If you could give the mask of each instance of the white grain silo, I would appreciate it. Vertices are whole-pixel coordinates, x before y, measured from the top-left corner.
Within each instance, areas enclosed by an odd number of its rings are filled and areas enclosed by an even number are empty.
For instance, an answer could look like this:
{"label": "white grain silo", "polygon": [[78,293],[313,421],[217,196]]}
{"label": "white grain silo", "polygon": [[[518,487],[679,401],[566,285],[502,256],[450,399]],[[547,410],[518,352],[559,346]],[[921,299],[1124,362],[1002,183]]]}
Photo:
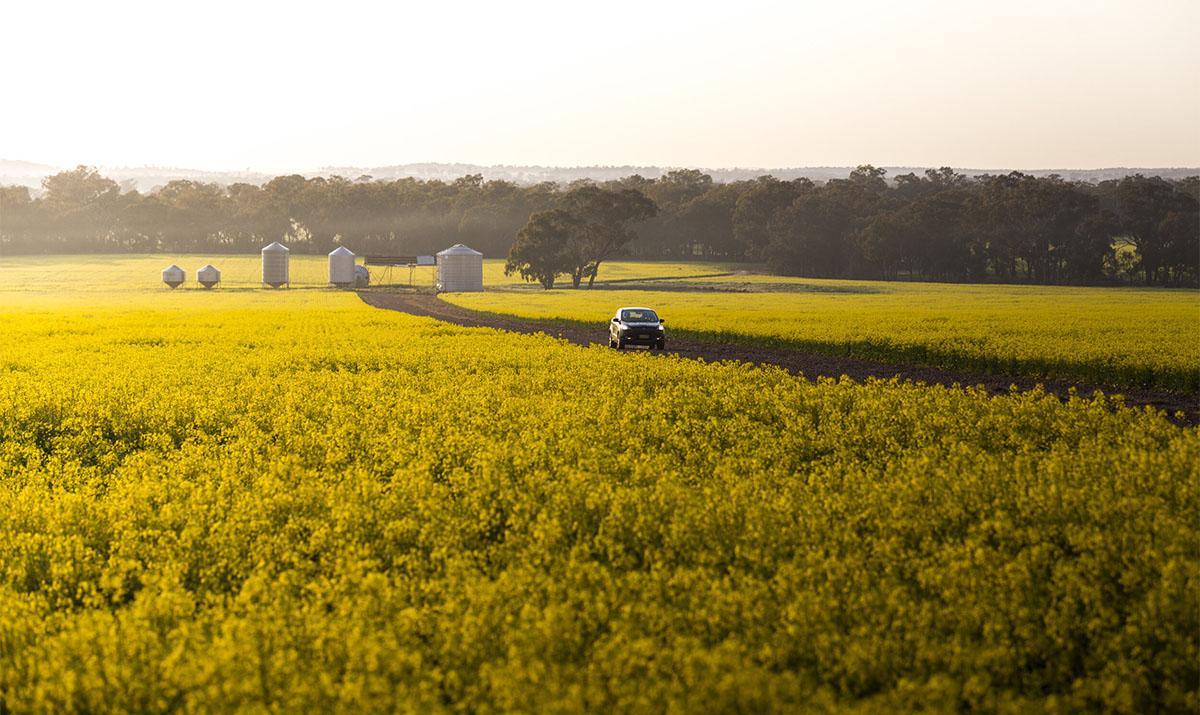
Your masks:
{"label": "white grain silo", "polygon": [[278,242],[274,242],[262,249],[262,283],[275,288],[285,285],[290,285],[289,274],[289,248]]}
{"label": "white grain silo", "polygon": [[459,243],[438,253],[436,258],[437,262],[438,289],[445,292],[483,291],[483,254]]}
{"label": "white grain silo", "polygon": [[328,264],[329,282],[335,286],[344,287],[349,287],[355,283],[356,277],[356,263],[355,254],[343,246],[337,248],[328,255]]}
{"label": "white grain silo", "polygon": [[355,266],[355,286],[359,288],[364,288],[369,286],[370,280],[370,274],[369,269],[364,266]]}
{"label": "white grain silo", "polygon": [[203,286],[210,289],[220,282],[221,275],[219,270],[211,264],[207,264],[196,272],[197,281]]}
{"label": "white grain silo", "polygon": [[162,271],[162,279],[164,283],[173,289],[185,282],[186,276],[185,271],[173,263]]}

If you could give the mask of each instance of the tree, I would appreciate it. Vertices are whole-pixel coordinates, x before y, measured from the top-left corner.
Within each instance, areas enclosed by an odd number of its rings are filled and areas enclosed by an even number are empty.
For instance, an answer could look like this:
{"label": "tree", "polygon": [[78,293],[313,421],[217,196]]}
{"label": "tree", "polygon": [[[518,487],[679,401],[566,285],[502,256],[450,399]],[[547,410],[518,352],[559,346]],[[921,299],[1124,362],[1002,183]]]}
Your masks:
{"label": "tree", "polygon": [[677,228],[687,239],[691,254],[710,258],[735,258],[745,252],[737,244],[732,221],[741,187],[736,184],[722,184],[689,201],[680,208],[673,219]]}
{"label": "tree", "polygon": [[533,214],[525,226],[520,230],[508,256],[505,268],[505,275],[519,273],[524,280],[538,282],[547,290],[552,289],[558,275],[572,273],[577,287],[581,276],[577,269],[580,263],[579,252],[579,236],[583,229],[582,223],[568,212],[558,208]]}
{"label": "tree", "polygon": [[360,253],[428,254],[462,241],[491,256],[509,254],[513,240],[534,215],[554,208],[566,213],[549,222],[559,233],[564,262],[556,275],[569,274],[575,285],[594,285],[601,265],[619,255],[655,258],[703,256],[767,262],[780,271],[812,276],[1063,283],[1096,283],[1141,279],[1153,284],[1195,285],[1200,279],[1200,177],[1175,180],[1138,176],[1087,184],[1014,172],[998,176],[967,177],[947,167],[899,175],[889,183],[883,170],[864,164],[843,178],[816,185],[804,178],[786,182],[767,176],[721,184],[696,169],[672,171],[655,180],[635,175],[609,181],[548,182],[527,186],[473,174],[450,180],[278,176],[262,186],[175,181],[145,194],[127,191],[87,166],[46,178],[41,195],[23,188],[0,187],[0,248],[9,253],[116,251],[251,252],[287,233],[297,252],[328,252],[337,238]]}
{"label": "tree", "polygon": [[1181,284],[1196,284],[1200,260],[1200,211],[1190,210],[1184,205],[1181,210],[1174,210],[1168,213],[1158,225],[1159,235],[1163,237],[1165,245],[1164,256],[1165,261],[1171,268],[1175,283]]}
{"label": "tree", "polygon": [[168,238],[163,244],[168,250],[191,251],[201,251],[211,243],[211,238],[228,225],[234,209],[226,191],[220,185],[186,180],[176,180],[170,182],[156,193],[153,198],[163,209],[157,213],[159,224]]}
{"label": "tree", "polygon": [[560,206],[577,221],[577,229],[572,237],[577,244],[575,254],[579,263],[571,270],[574,286],[578,287],[582,276],[588,276],[588,288],[592,287],[600,265],[635,237],[628,223],[650,219],[657,214],[657,205],[638,190],[630,189],[612,191],[593,186],[581,186],[564,195]]}
{"label": "tree", "polygon": [[780,216],[774,223],[772,241],[764,254],[772,269],[786,275],[817,277],[837,277],[846,263],[846,251],[850,233],[853,229],[853,216],[849,213],[847,205],[828,187],[821,191],[798,197]]}
{"label": "tree", "polygon": [[36,209],[28,188],[24,186],[0,186],[0,256],[19,246],[23,248],[25,243],[30,241],[30,233],[35,223],[34,213]]}
{"label": "tree", "polygon": [[919,266],[926,277],[941,280],[961,279],[982,280],[985,276],[985,260],[972,250],[967,227],[967,193],[956,188],[943,188],[914,201],[901,211],[909,214],[916,235],[910,235],[908,253]]}
{"label": "tree", "polygon": [[42,200],[49,209],[61,215],[91,209],[110,201],[121,193],[117,182],[100,175],[95,168],[81,165],[74,170],[61,172],[45,178],[42,183],[45,194]]}
{"label": "tree", "polygon": [[123,201],[117,183],[100,175],[93,167],[79,166],[74,170],[58,173],[43,180],[44,196],[41,200],[51,228],[58,238],[77,250],[109,250],[120,242],[118,236],[122,229],[120,208],[127,200]]}
{"label": "tree", "polygon": [[1098,283],[1104,280],[1105,267],[1116,263],[1116,253],[1112,237],[1120,233],[1120,223],[1116,216],[1107,210],[1093,210],[1077,222],[1069,239],[1059,252],[1065,264],[1063,272],[1075,282],[1086,283]]}
{"label": "tree", "polygon": [[1178,283],[1195,274],[1196,254],[1188,254],[1187,218],[1166,220],[1172,213],[1193,214],[1199,211],[1197,201],[1162,178],[1136,175],[1121,180],[1112,186],[1116,210],[1123,220],[1128,241],[1136,248],[1147,285],[1171,282],[1173,277]]}
{"label": "tree", "polygon": [[802,178],[789,182],[783,182],[771,176],[763,176],[752,182],[736,199],[731,219],[733,237],[742,252],[743,258],[760,259],[770,241],[771,222],[799,196],[814,191],[814,185],[809,179]]}
{"label": "tree", "polygon": [[661,178],[648,187],[648,195],[664,210],[673,212],[688,202],[710,190],[713,186],[713,181],[711,176],[695,169],[682,169],[668,172]]}
{"label": "tree", "polygon": [[865,165],[856,168],[846,180],[831,180],[818,191],[800,194],[773,222],[772,240],[764,254],[770,266],[783,273],[817,277],[841,277],[852,275],[867,265],[858,239],[859,233],[878,215],[888,190],[884,170]]}

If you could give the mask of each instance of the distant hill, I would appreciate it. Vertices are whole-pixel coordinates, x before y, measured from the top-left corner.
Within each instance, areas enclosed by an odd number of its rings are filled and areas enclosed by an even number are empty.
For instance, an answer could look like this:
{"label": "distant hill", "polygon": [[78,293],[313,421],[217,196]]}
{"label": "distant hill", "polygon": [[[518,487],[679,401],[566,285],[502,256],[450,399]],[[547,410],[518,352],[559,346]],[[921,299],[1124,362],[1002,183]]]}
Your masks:
{"label": "distant hill", "polygon": [[[323,167],[317,175],[339,175],[352,178],[365,174],[377,179],[392,179],[405,177],[450,180],[469,174],[481,174],[486,179],[502,179],[525,184],[547,181],[566,183],[581,179],[600,181],[613,180],[636,174],[653,179],[679,167],[633,166],[550,167],[546,166],[487,166],[468,164],[421,163],[377,167],[369,169],[342,167]],[[815,181],[846,178],[854,167],[836,167],[746,168],[700,168],[717,182],[728,182],[751,179],[768,174],[783,180],[805,177]],[[1020,170],[1035,176],[1060,175],[1069,180],[1086,181],[1101,181],[1135,174],[1156,175],[1166,178],[1179,178],[1200,174],[1200,168],[1143,168],[1115,167],[1094,169],[1054,169]],[[891,177],[912,172],[920,174],[930,167],[904,166],[886,166],[887,175]],[[958,172],[972,176],[1007,173],[1013,169],[955,168]]]}
{"label": "distant hill", "polygon": [[26,161],[0,159],[0,183],[22,185],[26,183],[21,179],[36,179],[40,182],[41,178],[62,170],[58,167]]}
{"label": "distant hill", "polygon": [[[339,175],[351,179],[368,176],[374,179],[392,180],[407,177],[428,180],[450,181],[469,174],[480,174],[487,180],[504,180],[522,184],[546,182],[567,183],[582,179],[601,181],[613,180],[636,174],[653,180],[678,167],[638,166],[629,165],[575,167],[484,165],[461,163],[412,163],[372,167],[332,166],[299,173],[308,177]],[[173,180],[183,179],[228,185],[237,182],[262,184],[277,174],[258,171],[208,171],[169,167],[102,167],[96,167],[106,176],[120,183],[125,190],[151,191]],[[784,180],[805,177],[818,182],[846,177],[854,167],[745,168],[701,168],[718,183],[751,179],[768,174]],[[1200,174],[1200,167],[1160,168],[1113,167],[1093,169],[1053,169],[1021,170],[1036,176],[1058,174],[1069,180],[1097,182],[1139,173],[1176,179]],[[67,168],[26,161],[0,159],[0,185],[23,185],[35,190],[40,189],[42,179]],[[928,167],[886,166],[889,177],[912,172],[920,174]],[[1011,169],[957,168],[960,172],[969,175],[1008,173]]]}
{"label": "distant hill", "polygon": [[[105,176],[121,184],[124,190],[151,191],[173,180],[185,179],[226,185],[239,182],[261,184],[271,179],[276,174],[253,171],[207,171],[173,167],[120,167],[98,166],[98,170]],[[73,167],[54,166],[25,161],[0,159],[0,185],[23,185],[35,190],[40,190],[42,179]]]}

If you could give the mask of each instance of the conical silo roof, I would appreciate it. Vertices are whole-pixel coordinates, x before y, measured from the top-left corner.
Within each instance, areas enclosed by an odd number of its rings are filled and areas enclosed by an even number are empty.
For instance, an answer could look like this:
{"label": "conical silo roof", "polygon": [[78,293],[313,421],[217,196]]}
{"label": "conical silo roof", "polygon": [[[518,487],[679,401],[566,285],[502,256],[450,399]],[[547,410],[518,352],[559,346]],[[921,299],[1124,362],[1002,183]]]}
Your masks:
{"label": "conical silo roof", "polygon": [[471,255],[482,256],[483,254],[468,247],[460,243],[437,253],[438,256],[461,255]]}
{"label": "conical silo roof", "polygon": [[262,249],[262,253],[289,253],[290,251],[286,246],[278,242],[273,242]]}
{"label": "conical silo roof", "polygon": [[344,246],[341,246],[330,252],[329,256],[348,256],[353,257],[355,254]]}

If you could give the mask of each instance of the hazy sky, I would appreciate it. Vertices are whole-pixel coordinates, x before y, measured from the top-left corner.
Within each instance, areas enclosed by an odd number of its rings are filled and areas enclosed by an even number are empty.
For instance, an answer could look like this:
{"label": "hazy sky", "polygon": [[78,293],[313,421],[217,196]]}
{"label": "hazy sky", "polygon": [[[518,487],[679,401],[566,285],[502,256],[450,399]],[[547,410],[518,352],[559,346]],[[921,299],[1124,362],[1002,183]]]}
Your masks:
{"label": "hazy sky", "polygon": [[0,105],[0,157],[58,164],[159,165],[214,169],[304,169],[330,165],[370,166],[423,161],[560,165],[623,164],[765,167],[871,164],[1012,168],[1200,165],[1200,1],[1057,2],[724,2],[714,10],[699,2],[428,2],[214,3],[13,1],[0,9],[0,58],[5,74]]}

